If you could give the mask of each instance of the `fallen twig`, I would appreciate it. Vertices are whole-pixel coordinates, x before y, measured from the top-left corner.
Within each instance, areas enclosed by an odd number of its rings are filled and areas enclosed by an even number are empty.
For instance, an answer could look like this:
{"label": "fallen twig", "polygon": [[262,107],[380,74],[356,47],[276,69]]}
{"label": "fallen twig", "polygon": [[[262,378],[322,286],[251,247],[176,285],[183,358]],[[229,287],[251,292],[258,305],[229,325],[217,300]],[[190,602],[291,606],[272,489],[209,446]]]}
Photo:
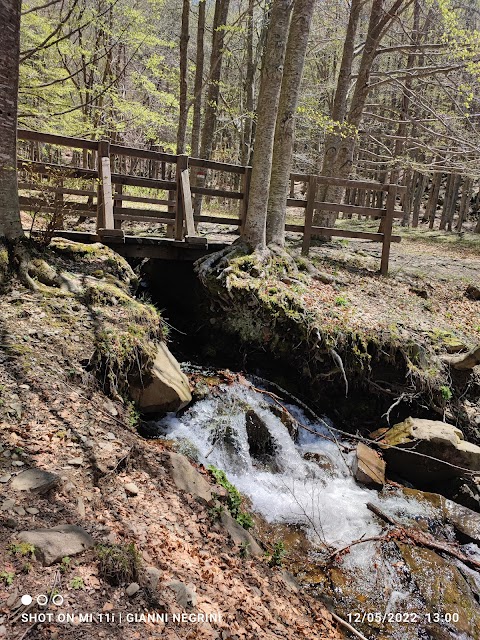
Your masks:
{"label": "fallen twig", "polygon": [[410,544],[414,544],[428,548],[437,551],[445,553],[478,570],[480,569],[480,562],[472,558],[467,556],[450,544],[443,543],[435,539],[432,535],[413,528],[407,529],[400,523],[383,512],[375,505],[371,503],[367,503],[367,508],[387,523],[397,527],[399,535],[401,533],[404,541]]}
{"label": "fallen twig", "polygon": [[347,629],[358,638],[360,638],[360,640],[369,640],[362,633],[355,629],[352,625],[332,611],[330,609],[330,613],[333,619],[343,626]]}

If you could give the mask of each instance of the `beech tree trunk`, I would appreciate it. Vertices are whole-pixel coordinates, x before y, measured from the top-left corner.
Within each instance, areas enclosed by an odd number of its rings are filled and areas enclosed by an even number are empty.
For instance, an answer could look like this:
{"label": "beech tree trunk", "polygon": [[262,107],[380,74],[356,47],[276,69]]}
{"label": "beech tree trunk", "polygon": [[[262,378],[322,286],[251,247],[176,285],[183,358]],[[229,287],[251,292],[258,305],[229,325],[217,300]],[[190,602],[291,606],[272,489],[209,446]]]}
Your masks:
{"label": "beech tree trunk", "polygon": [[186,135],[188,115],[188,105],[187,101],[188,93],[188,53],[189,31],[190,0],[183,0],[182,17],[180,41],[180,81],[179,104],[179,118],[177,132],[177,154],[181,154],[185,153]]}
{"label": "beech tree trunk", "polygon": [[432,229],[434,225],[438,201],[439,194],[442,181],[442,174],[443,173],[439,172],[434,174],[433,180],[426,209],[426,216],[429,221],[429,228]]}
{"label": "beech tree trunk", "polygon": [[463,184],[462,189],[462,196],[460,206],[459,214],[456,227],[456,231],[461,232],[463,224],[468,213],[470,202],[472,186],[472,180],[470,177],[466,177]]}
{"label": "beech tree trunk", "polygon": [[255,147],[246,219],[242,237],[252,248],[264,249],[266,245],[266,218],[271,175],[275,130],[282,80],[287,38],[293,0],[273,0],[262,68],[258,101]]}
{"label": "beech tree trunk", "polygon": [[246,72],[244,88],[245,96],[245,112],[242,135],[241,162],[245,167],[251,164],[253,136],[254,96],[254,79],[255,73],[253,32],[254,0],[249,0],[247,20],[246,59]]}
{"label": "beech tree trunk", "polygon": [[[347,114],[347,97],[351,81],[355,44],[355,39],[361,11],[363,4],[363,0],[352,0],[342,55],[342,59],[335,94],[331,117],[338,124],[336,131],[326,134],[323,161],[320,173],[325,176],[338,176],[350,173],[352,162],[354,142],[350,137],[345,137],[343,125]],[[332,226],[335,221],[335,215],[330,212],[322,211],[316,211],[314,215],[314,225],[319,226]],[[339,201],[343,195],[343,190],[335,187],[328,189],[322,186],[319,191],[319,197],[321,201],[328,201],[328,199]]]}
{"label": "beech tree trunk", "polygon": [[194,86],[194,98],[193,115],[191,144],[193,157],[198,157],[200,149],[200,137],[201,119],[202,97],[203,76],[204,68],[204,44],[205,22],[205,14],[206,0],[200,0],[198,4],[197,38],[196,41],[196,62]]}
{"label": "beech tree trunk", "polygon": [[[395,19],[406,0],[396,0],[387,12],[384,6],[384,0],[372,0],[368,28],[350,107],[344,118],[343,136],[338,134],[327,138],[321,175],[348,178],[352,169],[356,139],[356,132],[361,122],[364,109],[370,88],[369,82],[371,69],[376,57],[379,44],[391,24]],[[338,187],[323,187],[320,191],[319,199],[325,201],[341,202],[344,194],[344,188]],[[337,216],[336,212],[316,211],[313,220],[315,226],[333,227]],[[354,45],[354,38],[348,33],[345,43],[344,55],[347,55],[345,72],[348,79],[351,75]],[[354,37],[358,23],[358,16],[352,15],[354,8],[360,13],[362,2],[358,8],[352,1],[349,23]],[[348,84],[341,90],[340,97],[344,103],[348,92]]]}
{"label": "beech tree trunk", "polygon": [[23,236],[19,206],[16,162],[17,124],[17,99],[19,76],[19,52],[20,30],[21,0],[0,0],[0,23],[2,31],[2,36],[0,40],[0,238],[14,239]]}
{"label": "beech tree trunk", "polygon": [[267,243],[283,247],[285,243],[286,202],[289,189],[289,180],[292,163],[295,127],[295,115],[297,107],[309,35],[315,0],[296,0],[293,11],[285,56],[285,62],[275,133],[270,188],[267,213]]}

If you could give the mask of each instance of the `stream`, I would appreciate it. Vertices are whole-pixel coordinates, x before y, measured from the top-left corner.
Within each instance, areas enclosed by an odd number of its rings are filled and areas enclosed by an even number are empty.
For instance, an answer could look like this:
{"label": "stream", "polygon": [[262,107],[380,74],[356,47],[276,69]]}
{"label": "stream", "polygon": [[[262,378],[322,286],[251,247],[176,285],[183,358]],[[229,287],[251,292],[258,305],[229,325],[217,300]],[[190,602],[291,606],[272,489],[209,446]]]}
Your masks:
{"label": "stream", "polygon": [[[156,424],[160,434],[175,442],[178,449],[206,466],[212,465],[225,471],[229,479],[250,501],[252,510],[262,516],[268,523],[288,525],[303,531],[312,546],[309,558],[312,570],[302,581],[315,593],[327,593],[334,603],[334,609],[369,638],[400,640],[455,638],[459,640],[474,640],[480,637],[480,575],[460,562],[426,549],[393,541],[356,543],[349,551],[327,565],[322,561],[334,550],[341,549],[360,539],[383,535],[388,527],[366,507],[370,502],[402,524],[438,534],[443,542],[456,543],[455,530],[445,519],[445,514],[434,495],[387,484],[381,492],[358,484],[351,471],[356,442],[335,436],[328,416],[315,419],[298,406],[282,398],[283,411],[272,395],[241,378],[204,387],[197,400],[181,415],[170,414]],[[463,553],[480,558],[480,548],[471,541],[461,547]]]}

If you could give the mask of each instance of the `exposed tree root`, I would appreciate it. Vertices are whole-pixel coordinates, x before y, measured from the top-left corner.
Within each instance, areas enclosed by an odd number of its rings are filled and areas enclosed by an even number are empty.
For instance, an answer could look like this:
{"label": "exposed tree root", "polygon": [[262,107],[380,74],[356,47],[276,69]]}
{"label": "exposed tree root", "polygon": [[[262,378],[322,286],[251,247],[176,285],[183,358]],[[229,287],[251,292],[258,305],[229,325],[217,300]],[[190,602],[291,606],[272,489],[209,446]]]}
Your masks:
{"label": "exposed tree root", "polygon": [[477,346],[467,353],[465,354],[454,356],[445,356],[441,359],[454,369],[463,371],[472,370],[476,366],[480,364],[480,346]]}

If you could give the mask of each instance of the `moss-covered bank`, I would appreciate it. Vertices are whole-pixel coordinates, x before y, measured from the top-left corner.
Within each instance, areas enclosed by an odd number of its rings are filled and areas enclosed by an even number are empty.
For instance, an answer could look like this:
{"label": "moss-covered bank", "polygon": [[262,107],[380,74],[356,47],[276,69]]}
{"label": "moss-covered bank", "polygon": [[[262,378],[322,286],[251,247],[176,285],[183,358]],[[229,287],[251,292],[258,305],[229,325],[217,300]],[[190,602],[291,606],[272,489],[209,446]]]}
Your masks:
{"label": "moss-covered bank", "polygon": [[[349,321],[349,315],[342,312],[343,308],[352,304],[351,298],[344,297],[341,284],[320,282],[318,276],[304,259],[282,255],[263,259],[238,247],[234,252],[216,259],[209,257],[198,262],[195,268],[202,284],[205,300],[203,311],[209,318],[209,333],[213,329],[216,338],[210,341],[207,354],[214,359],[220,352],[241,353],[244,367],[262,374],[306,400],[316,408],[327,413],[349,429],[369,427],[386,422],[385,413],[390,410],[389,420],[403,419],[411,414],[423,417],[442,417],[457,422],[469,438],[478,439],[478,435],[465,409],[464,401],[471,396],[478,397],[478,380],[468,374],[454,376],[438,355],[446,348],[436,334],[416,333],[411,335],[393,322],[386,328],[384,323],[377,330],[371,322],[364,327]],[[375,300],[372,300],[372,313],[375,314]]]}

